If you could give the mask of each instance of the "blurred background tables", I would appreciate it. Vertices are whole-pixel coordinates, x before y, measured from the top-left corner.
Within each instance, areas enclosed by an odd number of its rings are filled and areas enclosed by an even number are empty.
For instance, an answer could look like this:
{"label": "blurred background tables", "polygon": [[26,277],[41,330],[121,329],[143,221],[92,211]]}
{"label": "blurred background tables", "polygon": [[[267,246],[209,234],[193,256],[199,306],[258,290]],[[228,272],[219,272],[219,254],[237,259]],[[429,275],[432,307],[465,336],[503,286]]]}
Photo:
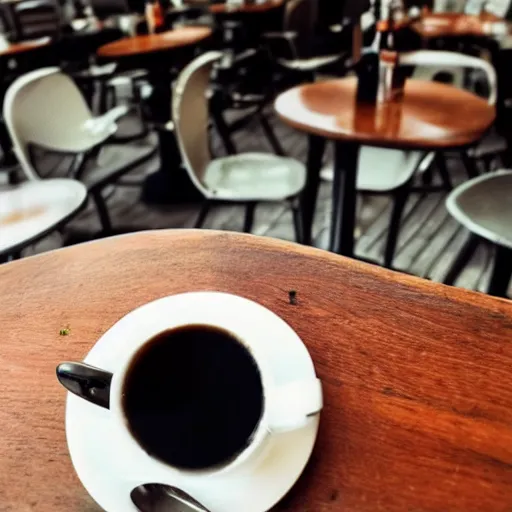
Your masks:
{"label": "blurred background tables", "polygon": [[31,51],[36,50],[43,47],[48,45],[51,41],[49,37],[43,37],[43,38],[32,40],[22,41],[18,43],[13,43],[11,44],[4,40],[2,45],[0,45],[0,57],[11,57],[18,54]]}
{"label": "blurred background tables", "polygon": [[[163,39],[146,36],[145,3],[134,0],[91,0],[84,3],[47,0],[15,0],[0,8],[0,25],[10,44],[27,44],[44,36],[50,39],[47,45],[0,58],[7,71],[3,78],[4,91],[18,76],[44,66],[57,66],[78,85],[88,105],[87,122],[102,124],[105,115],[112,120],[105,143],[115,142],[119,150],[129,142],[130,151],[161,139],[161,161],[153,157],[118,181],[102,179],[101,199],[95,184],[95,199],[108,203],[114,222],[128,220],[128,229],[135,230],[140,218],[147,227],[193,226],[201,197],[184,172],[173,137],[174,126],[169,111],[169,91],[184,66],[202,51],[214,49],[221,53],[207,88],[210,115],[206,127],[212,159],[241,152],[258,153],[265,150],[306,163],[307,131],[296,132],[278,120],[271,108],[276,97],[287,89],[310,82],[320,83],[354,73],[354,47],[369,46],[375,39],[375,22],[388,9],[387,1],[334,4],[327,0],[301,0],[249,2],[240,5],[202,2],[161,1],[164,23],[161,29],[166,32],[191,28],[210,31],[208,36],[190,44],[163,49],[145,43]],[[440,12],[436,1],[433,14],[424,10],[407,12],[411,3],[392,2],[402,19],[420,14],[415,26],[446,26],[446,20],[463,19],[452,38],[446,32],[428,40],[428,46],[453,50],[459,64],[447,67],[440,51],[436,70],[426,72],[421,65],[410,65],[408,73],[415,79],[450,83],[483,97],[496,92],[482,67],[469,65],[463,57],[474,56],[479,63],[491,62],[498,70],[498,120],[477,144],[434,150],[353,142],[361,148],[355,197],[344,202],[350,212],[358,205],[355,225],[356,255],[392,267],[442,281],[442,267],[448,268],[462,243],[464,232],[454,221],[447,222],[443,202],[446,194],[469,177],[504,166],[510,159],[510,139],[506,140],[509,97],[506,38],[498,34],[506,25],[495,2],[487,3],[481,14],[475,5],[460,6],[457,15]],[[332,184],[334,176],[331,151],[326,150],[324,159],[309,158],[321,167],[318,208],[310,233],[316,245],[327,248],[342,242],[330,232],[331,204],[339,213],[341,200],[333,203]],[[53,152],[30,143],[30,154],[41,170],[38,177],[82,177],[81,155],[49,154]],[[254,231],[282,238],[292,238],[290,211],[275,210],[269,205],[258,205]],[[236,230],[243,226],[243,214],[219,204],[204,225]],[[485,290],[491,253],[485,243],[473,259],[484,277],[467,280],[465,271],[459,283]],[[87,209],[76,218],[95,237],[96,213]],[[89,159],[112,163],[103,145],[87,149]],[[13,164],[5,175],[13,182],[32,176]],[[408,43],[421,45],[421,36],[410,28]],[[7,136],[3,152],[14,162]],[[111,43],[111,54],[102,55],[99,49]],[[75,160],[71,169],[54,162]],[[311,202],[306,201],[306,219],[311,218]],[[79,130],[80,119],[66,120]],[[54,244],[46,239],[35,250]],[[395,181],[407,174],[407,184]],[[156,167],[163,171],[150,176]],[[398,28],[393,34],[400,40]],[[409,174],[417,166],[418,173]]]}

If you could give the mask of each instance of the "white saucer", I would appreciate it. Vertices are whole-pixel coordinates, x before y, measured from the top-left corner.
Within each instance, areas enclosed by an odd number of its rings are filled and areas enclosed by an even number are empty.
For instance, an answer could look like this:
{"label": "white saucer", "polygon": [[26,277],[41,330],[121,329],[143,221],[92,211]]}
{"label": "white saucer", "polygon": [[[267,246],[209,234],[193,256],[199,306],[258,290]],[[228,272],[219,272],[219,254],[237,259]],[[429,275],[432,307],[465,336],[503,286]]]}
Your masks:
{"label": "white saucer", "polygon": [[[237,467],[232,472],[202,478],[188,483],[186,488],[179,482],[165,482],[181,488],[213,512],[264,512],[270,509],[290,490],[301,474],[311,454],[317,435],[319,420],[318,415],[309,419],[308,423],[301,429],[272,436],[264,457]],[[120,447],[110,412],[68,393],[66,413],[66,430],[68,446],[75,469],[83,485],[98,504],[108,512],[138,512],[130,497],[131,490],[142,484],[161,483],[148,480],[142,481],[137,477],[135,464]],[[260,329],[265,330],[267,325],[272,326],[272,332],[286,331],[286,335],[270,343],[275,381],[282,384],[315,376],[313,363],[305,345],[286,323],[269,310],[259,306],[258,320]],[[170,320],[176,313],[176,296],[171,296],[151,303],[132,312],[105,333],[87,356],[85,362],[114,373],[119,363],[119,352],[123,350],[123,338],[120,334],[130,322],[139,321],[142,316],[147,314],[150,307],[165,311],[165,317]],[[234,301],[249,301],[238,297],[230,297]],[[248,323],[255,320],[247,318]],[[224,295],[223,301],[229,296]]]}

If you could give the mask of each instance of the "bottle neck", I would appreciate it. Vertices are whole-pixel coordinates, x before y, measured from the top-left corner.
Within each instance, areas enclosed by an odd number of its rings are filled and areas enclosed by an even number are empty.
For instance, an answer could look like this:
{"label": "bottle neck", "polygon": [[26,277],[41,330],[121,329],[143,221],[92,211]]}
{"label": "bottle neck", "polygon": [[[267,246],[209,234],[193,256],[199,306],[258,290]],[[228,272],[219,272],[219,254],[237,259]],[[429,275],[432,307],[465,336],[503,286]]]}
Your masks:
{"label": "bottle neck", "polygon": [[395,48],[394,34],[395,30],[395,25],[391,17],[389,20],[383,21],[378,21],[376,29],[376,36],[374,40],[374,44],[378,46],[374,49],[381,50],[394,50]]}

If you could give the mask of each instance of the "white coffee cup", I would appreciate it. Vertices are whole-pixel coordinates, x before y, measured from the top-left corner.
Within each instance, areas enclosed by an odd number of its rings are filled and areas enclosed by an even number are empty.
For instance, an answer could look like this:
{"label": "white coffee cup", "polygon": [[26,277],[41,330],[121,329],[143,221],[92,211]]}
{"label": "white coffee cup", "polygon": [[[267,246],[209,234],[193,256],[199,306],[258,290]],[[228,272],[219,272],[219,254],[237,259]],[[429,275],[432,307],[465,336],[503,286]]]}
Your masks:
{"label": "white coffee cup", "polygon": [[[275,374],[271,343],[303,343],[294,331],[280,318],[259,304],[237,296],[214,292],[197,292],[168,297],[143,306],[117,323],[110,331],[117,336],[123,336],[123,353],[116,353],[117,367],[114,374],[80,363],[62,363],[57,369],[58,380],[71,392],[99,406],[109,409],[119,446],[127,459],[133,461],[131,470],[147,481],[180,486],[182,481],[227,473],[258,457],[263,457],[270,438],[275,434],[299,429],[307,425],[311,417],[319,413],[322,408],[322,394],[321,383],[316,377],[284,383],[278,381]],[[229,333],[249,350],[259,370],[264,398],[263,410],[259,421],[246,447],[241,451],[226,459],[225,463],[199,469],[189,470],[172,466],[148,454],[132,434],[123,404],[123,392],[128,374],[131,370],[133,359],[143,347],[161,333],[193,325],[197,325],[220,329]]]}

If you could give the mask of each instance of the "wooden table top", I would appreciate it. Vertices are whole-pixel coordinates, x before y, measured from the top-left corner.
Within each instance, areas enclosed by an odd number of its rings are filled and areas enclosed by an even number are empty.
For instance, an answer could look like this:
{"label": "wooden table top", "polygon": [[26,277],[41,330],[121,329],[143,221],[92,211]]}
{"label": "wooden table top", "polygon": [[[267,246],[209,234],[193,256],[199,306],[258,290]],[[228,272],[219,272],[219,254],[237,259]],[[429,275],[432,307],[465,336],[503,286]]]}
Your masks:
{"label": "wooden table top", "polygon": [[296,87],[280,95],[275,102],[275,109],[282,120],[293,127],[311,134],[323,136],[331,139],[352,141],[377,146],[392,148],[420,148],[431,149],[463,146],[475,142],[491,125],[495,118],[495,109],[484,100],[470,93],[451,86],[435,82],[412,80],[406,82],[404,98],[399,101],[386,103],[377,107],[356,102],[357,81],[354,77],[320,82]]}
{"label": "wooden table top", "polygon": [[184,27],[156,34],[140,35],[126,38],[109,43],[99,48],[97,54],[102,57],[115,58],[125,57],[163,52],[196,44],[207,38],[212,34],[212,30],[207,27]]}
{"label": "wooden table top", "polygon": [[39,39],[23,41],[15,43],[3,45],[0,45],[0,56],[14,56],[18,54],[28,52],[48,45],[52,40],[48,37],[44,37]]}
{"label": "wooden table top", "polygon": [[423,16],[421,20],[414,23],[411,26],[417,33],[425,39],[429,39],[441,37],[452,37],[475,36],[480,37],[493,35],[493,27],[499,24],[507,24],[507,22],[493,14],[489,13],[483,13],[479,16],[475,16],[457,13],[430,13]]}
{"label": "wooden table top", "polygon": [[242,13],[257,13],[266,12],[279,7],[285,3],[285,0],[269,0],[265,2],[260,4],[247,4],[236,5],[224,3],[220,4],[214,4],[209,7],[210,11],[215,14]]}
{"label": "wooden table top", "polygon": [[[512,487],[512,303],[381,269],[316,249],[254,236],[206,231],[178,230],[147,232],[79,245],[0,266],[0,321],[3,333],[0,345],[0,491],[2,510],[49,512],[95,512],[99,511],[82,487],[70,462],[64,431],[65,392],[55,378],[55,365],[65,360],[82,360],[100,336],[129,311],[157,298],[188,291],[213,290],[234,293],[257,301],[284,318],[307,344],[323,384],[325,401],[316,448],[305,474],[277,510],[290,512],[389,511],[510,511]],[[296,289],[298,305],[289,305],[288,291]],[[59,336],[60,329],[70,327],[69,336]]]}

